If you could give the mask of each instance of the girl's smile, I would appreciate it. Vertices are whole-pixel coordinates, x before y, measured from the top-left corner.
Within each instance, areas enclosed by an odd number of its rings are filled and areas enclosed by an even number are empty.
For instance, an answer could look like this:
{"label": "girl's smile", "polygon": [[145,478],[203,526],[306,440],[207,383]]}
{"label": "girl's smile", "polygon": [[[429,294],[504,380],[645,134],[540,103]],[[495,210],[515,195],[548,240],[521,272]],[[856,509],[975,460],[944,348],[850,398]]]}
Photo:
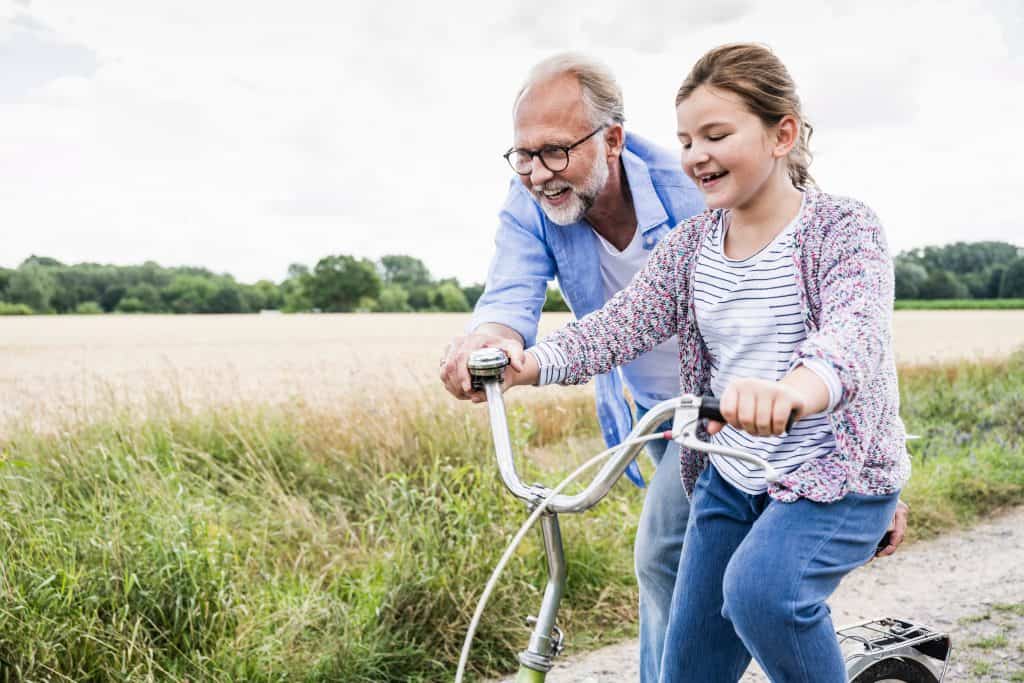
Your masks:
{"label": "girl's smile", "polygon": [[777,123],[767,124],[734,92],[702,84],[682,100],[677,107],[678,137],[681,144],[681,160],[684,171],[701,191],[709,208],[731,210],[731,227],[725,246],[730,257],[752,253],[769,242],[798,212],[803,197],[790,178],[787,159],[799,132],[799,125],[793,115],[782,116]]}
{"label": "girl's smile", "polygon": [[773,155],[769,139],[770,130],[754,115],[734,93],[707,86],[700,86],[677,107],[678,135],[682,148],[682,163],[684,171],[705,194],[705,200],[710,208],[736,208],[749,202],[758,192],[779,165],[785,170],[784,160],[779,160]]}

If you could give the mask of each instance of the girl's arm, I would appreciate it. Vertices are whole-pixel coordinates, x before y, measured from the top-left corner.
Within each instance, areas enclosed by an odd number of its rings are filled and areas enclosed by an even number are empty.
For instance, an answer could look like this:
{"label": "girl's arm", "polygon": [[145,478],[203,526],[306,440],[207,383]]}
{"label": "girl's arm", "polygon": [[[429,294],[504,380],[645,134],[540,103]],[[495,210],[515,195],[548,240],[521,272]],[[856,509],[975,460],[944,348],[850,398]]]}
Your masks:
{"label": "girl's arm", "polygon": [[599,310],[565,326],[547,337],[524,355],[537,362],[537,383],[579,384],[632,360],[677,333],[678,307],[688,301],[687,258],[695,247],[696,240],[688,239],[696,229],[688,220],[667,235],[654,250],[644,268],[638,272],[628,287],[620,291]]}
{"label": "girl's arm", "polygon": [[821,244],[819,272],[820,315],[817,329],[797,348],[793,366],[817,359],[832,368],[839,380],[842,390],[834,409],[842,409],[855,399],[864,382],[874,375],[892,343],[891,326],[894,286],[893,270],[883,231],[877,216],[863,204],[852,202],[848,212],[826,234]]}

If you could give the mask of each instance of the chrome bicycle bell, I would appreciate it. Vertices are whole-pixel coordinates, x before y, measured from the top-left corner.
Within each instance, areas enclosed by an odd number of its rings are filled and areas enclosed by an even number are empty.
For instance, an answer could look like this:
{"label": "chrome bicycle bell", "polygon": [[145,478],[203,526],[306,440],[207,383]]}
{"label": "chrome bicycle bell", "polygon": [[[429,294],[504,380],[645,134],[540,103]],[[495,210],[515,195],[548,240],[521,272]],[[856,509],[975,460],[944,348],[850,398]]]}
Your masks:
{"label": "chrome bicycle bell", "polygon": [[503,350],[495,348],[483,348],[475,351],[470,354],[468,365],[472,380],[472,386],[474,390],[483,390],[482,381],[488,378],[495,377],[501,383],[504,368],[509,365],[509,358]]}

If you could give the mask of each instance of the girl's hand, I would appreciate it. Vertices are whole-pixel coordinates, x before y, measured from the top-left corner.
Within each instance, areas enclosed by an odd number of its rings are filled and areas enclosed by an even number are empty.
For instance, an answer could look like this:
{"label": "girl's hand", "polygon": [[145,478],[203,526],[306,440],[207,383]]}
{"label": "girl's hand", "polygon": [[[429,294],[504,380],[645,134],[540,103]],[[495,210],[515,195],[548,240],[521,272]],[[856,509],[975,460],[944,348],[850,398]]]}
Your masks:
{"label": "girl's hand", "polygon": [[[539,366],[534,356],[525,352],[523,345],[516,340],[506,339],[501,339],[484,345],[489,348],[498,348],[504,351],[509,358],[510,364],[505,368],[501,387],[503,392],[514,386],[523,385],[535,385],[539,380]],[[486,395],[481,390],[470,393],[470,400],[475,403],[486,402]]]}
{"label": "girl's hand", "polygon": [[[730,383],[720,400],[720,411],[728,423],[752,435],[763,436],[783,434],[791,414],[795,411],[797,418],[804,416],[807,401],[798,389],[782,381],[778,382],[751,378],[742,378]],[[725,425],[712,420],[708,427],[709,434],[718,433]]]}

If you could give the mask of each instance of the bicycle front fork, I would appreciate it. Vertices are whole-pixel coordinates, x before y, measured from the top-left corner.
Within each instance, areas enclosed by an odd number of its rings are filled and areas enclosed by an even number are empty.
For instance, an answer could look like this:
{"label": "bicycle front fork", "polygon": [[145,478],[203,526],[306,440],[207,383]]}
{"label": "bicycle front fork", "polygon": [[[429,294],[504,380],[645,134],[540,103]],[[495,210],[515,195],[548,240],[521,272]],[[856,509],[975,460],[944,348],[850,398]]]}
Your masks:
{"label": "bicycle front fork", "polygon": [[560,602],[564,592],[566,576],[566,565],[558,517],[555,512],[541,515],[539,522],[548,566],[548,581],[537,617],[527,617],[527,623],[534,625],[528,647],[518,655],[521,666],[515,683],[542,683],[553,665],[553,660],[563,649],[563,634],[555,623]]}

